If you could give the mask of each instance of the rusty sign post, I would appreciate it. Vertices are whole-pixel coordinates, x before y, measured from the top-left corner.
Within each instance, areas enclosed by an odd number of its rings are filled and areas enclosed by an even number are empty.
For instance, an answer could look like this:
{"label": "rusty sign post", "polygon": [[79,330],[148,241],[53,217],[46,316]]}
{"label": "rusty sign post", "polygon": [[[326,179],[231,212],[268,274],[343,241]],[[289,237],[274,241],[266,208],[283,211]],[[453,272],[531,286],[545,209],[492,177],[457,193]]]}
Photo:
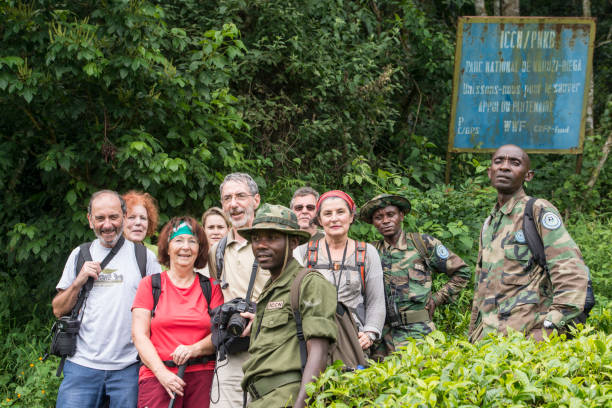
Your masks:
{"label": "rusty sign post", "polygon": [[589,83],[592,73],[592,59],[595,34],[595,20],[591,18],[539,17],[461,17],[458,24],[451,117],[445,181],[450,182],[450,168],[452,153],[471,152],[491,152],[503,144],[516,144],[531,153],[581,154],[583,147],[585,115]]}

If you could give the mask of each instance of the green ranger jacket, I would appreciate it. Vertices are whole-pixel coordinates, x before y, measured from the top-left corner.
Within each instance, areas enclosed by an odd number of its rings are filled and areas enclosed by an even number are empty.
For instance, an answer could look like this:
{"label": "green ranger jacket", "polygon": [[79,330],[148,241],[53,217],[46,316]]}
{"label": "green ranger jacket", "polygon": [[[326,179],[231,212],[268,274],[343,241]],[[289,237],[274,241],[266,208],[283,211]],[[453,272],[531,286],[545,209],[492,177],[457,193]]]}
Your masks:
{"label": "green ranger jacket", "polygon": [[[292,282],[303,267],[292,257],[289,263],[276,280],[268,280],[258,299],[256,315],[252,325],[249,352],[250,356],[243,366],[244,375],[241,388],[246,389],[249,384],[263,384],[259,390],[267,393],[259,398],[253,399],[249,406],[271,408],[292,406],[299,391],[301,378],[301,361],[295,321],[290,302],[290,290]],[[310,338],[328,338],[332,344],[336,341],[337,331],[335,320],[336,302],[336,289],[328,280],[316,271],[305,276],[302,282],[299,302],[304,336],[307,342]],[[295,381],[283,385],[293,374]]]}
{"label": "green ranger jacket", "polygon": [[537,230],[543,241],[547,261],[548,273],[539,266],[530,264],[532,254],[528,248],[523,229],[524,209],[529,197],[521,190],[501,207],[497,203],[481,229],[479,256],[475,274],[475,287],[470,326],[470,341],[474,342],[491,332],[506,332],[508,327],[527,334],[534,330],[541,330],[544,320],[548,320],[560,329],[570,320],[580,314],[584,307],[587,289],[588,271],[579,249],[568,233],[556,208],[546,200],[539,199],[534,202],[533,213]]}
{"label": "green ranger jacket", "polygon": [[[384,276],[385,292],[388,304],[394,304],[400,313],[406,316],[405,312],[415,312],[420,311],[424,315],[425,308],[432,296],[436,306],[449,303],[467,284],[471,276],[471,270],[461,258],[449,250],[438,240],[427,234],[421,235],[425,245],[431,270],[426,265],[408,234],[402,232],[396,245],[392,246],[383,240],[377,241],[374,245],[380,253]],[[393,327],[388,315],[384,332],[386,342],[390,341],[389,334],[393,339],[394,346],[400,345],[406,337],[419,337],[427,334],[436,328],[428,317],[420,322],[406,323],[404,320],[400,326]],[[432,294],[432,272],[447,274],[450,279],[440,290]],[[416,313],[408,313],[408,315],[419,315]],[[394,350],[387,345],[388,351]]]}

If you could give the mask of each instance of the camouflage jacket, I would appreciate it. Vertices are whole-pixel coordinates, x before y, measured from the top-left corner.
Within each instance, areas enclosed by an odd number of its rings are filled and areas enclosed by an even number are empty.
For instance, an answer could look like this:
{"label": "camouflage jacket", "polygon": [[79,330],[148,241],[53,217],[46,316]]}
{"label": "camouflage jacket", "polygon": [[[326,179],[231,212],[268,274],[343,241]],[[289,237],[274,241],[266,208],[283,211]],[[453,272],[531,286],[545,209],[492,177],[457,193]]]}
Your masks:
{"label": "camouflage jacket", "polygon": [[[438,240],[427,234],[421,234],[429,256],[430,265],[433,271],[429,270],[420,255],[413,242],[406,233],[402,232],[395,247],[381,240],[373,244],[380,253],[383,268],[386,297],[398,306],[399,311],[416,310],[423,310],[432,296],[434,301],[437,306],[451,302],[456,294],[462,290],[467,284],[471,275],[470,269],[462,259],[448,249]],[[439,273],[444,273],[450,277],[449,281],[439,290],[432,295],[432,271]]]}
{"label": "camouflage jacket", "polygon": [[541,330],[544,319],[548,320],[560,328],[582,311],[585,302],[588,278],[588,269],[584,263],[579,249],[568,233],[556,208],[546,200],[539,199],[534,202],[533,212],[536,226],[544,244],[549,274],[529,260],[533,257],[528,248],[523,230],[524,209],[529,197],[521,190],[500,208],[497,203],[481,229],[479,256],[475,274],[475,287],[470,326],[470,341],[477,341],[490,332],[499,331],[505,334],[508,327],[527,333],[533,330]]}

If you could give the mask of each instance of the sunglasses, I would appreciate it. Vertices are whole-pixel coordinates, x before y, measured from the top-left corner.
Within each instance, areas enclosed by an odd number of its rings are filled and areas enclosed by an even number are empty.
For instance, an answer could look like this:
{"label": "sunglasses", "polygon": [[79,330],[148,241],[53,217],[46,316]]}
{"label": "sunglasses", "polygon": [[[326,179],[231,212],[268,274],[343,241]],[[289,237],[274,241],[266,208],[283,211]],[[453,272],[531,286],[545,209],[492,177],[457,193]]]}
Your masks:
{"label": "sunglasses", "polygon": [[309,211],[314,211],[316,207],[316,206],[311,204],[307,205],[306,206],[299,204],[301,205],[296,205],[293,207],[295,211],[301,211],[305,208],[304,207]]}

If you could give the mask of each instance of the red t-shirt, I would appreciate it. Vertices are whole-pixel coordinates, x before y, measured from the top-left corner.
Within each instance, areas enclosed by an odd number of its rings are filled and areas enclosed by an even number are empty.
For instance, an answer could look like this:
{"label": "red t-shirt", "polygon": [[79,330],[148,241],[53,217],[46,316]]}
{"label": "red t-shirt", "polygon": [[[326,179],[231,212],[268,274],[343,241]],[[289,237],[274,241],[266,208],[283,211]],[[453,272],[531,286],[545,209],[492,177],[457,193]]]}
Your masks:
{"label": "red t-shirt", "polygon": [[[170,355],[179,344],[190,345],[203,339],[211,333],[211,323],[207,305],[197,275],[192,285],[186,289],[175,286],[167,276],[167,270],[161,274],[161,291],[154,317],[151,321],[150,339],[162,360],[172,360]],[[139,284],[132,307],[153,310],[153,301],[151,277],[147,275]],[[211,284],[211,301],[210,310],[223,303],[223,296],[218,284]],[[207,363],[188,366],[185,372],[191,372],[201,370],[213,370],[215,363],[214,359]],[[153,372],[144,365],[140,369],[139,378],[155,377]],[[169,368],[172,372],[177,373],[178,368]]]}

